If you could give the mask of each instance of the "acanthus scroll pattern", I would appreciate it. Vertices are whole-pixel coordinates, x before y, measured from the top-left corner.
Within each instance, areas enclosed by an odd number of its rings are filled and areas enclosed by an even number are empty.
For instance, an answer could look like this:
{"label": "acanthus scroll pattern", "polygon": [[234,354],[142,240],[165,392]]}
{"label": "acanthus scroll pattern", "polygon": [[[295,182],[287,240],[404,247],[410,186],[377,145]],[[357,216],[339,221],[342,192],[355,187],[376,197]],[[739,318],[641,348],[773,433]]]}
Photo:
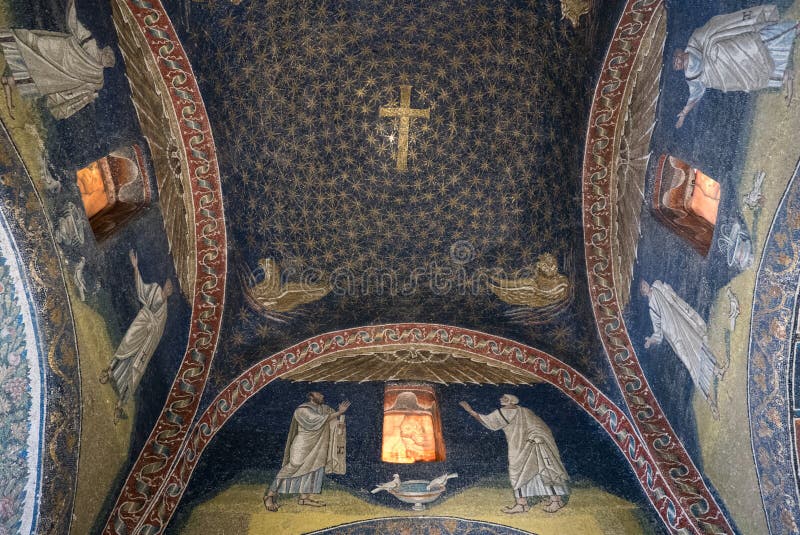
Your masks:
{"label": "acanthus scroll pattern", "polygon": [[682,527],[693,532],[734,533],[732,528],[664,414],[658,402],[650,389],[632,346],[624,323],[614,284],[611,241],[613,231],[611,219],[613,140],[623,113],[622,104],[636,56],[647,28],[657,11],[662,8],[663,0],[629,0],[618,24],[598,81],[589,120],[584,158],[583,181],[583,220],[586,264],[593,309],[598,331],[626,403],[634,417],[633,423],[655,461],[657,470],[664,475],[670,488],[679,499],[679,506],[689,521]]}
{"label": "acanthus scroll pattern", "polygon": [[758,484],[770,533],[797,532],[787,520],[800,518],[800,499],[792,450],[793,438],[791,385],[798,352],[798,282],[800,278],[800,221],[795,217],[800,210],[800,163],[798,163],[771,226],[765,245],[755,284],[748,356],[748,405],[751,439],[757,471]]}
{"label": "acanthus scroll pattern", "polygon": [[445,352],[458,351],[501,362],[527,372],[557,388],[594,418],[608,434],[629,462],[649,499],[672,533],[686,533],[690,523],[686,513],[656,467],[648,450],[639,438],[627,416],[591,382],[574,369],[546,353],[514,341],[479,332],[449,326],[426,324],[395,324],[344,330],[315,337],[262,360],[243,373],[219,394],[197,421],[168,478],[157,496],[141,528],[144,533],[153,534],[162,532],[172,516],[207,445],[233,414],[253,396],[275,379],[305,364],[343,350],[373,352],[397,344],[422,345]]}
{"label": "acanthus scroll pattern", "polygon": [[227,246],[219,171],[209,119],[191,66],[169,18],[159,0],[114,0],[113,9],[123,18],[133,20],[141,33],[140,38],[146,45],[169,93],[174,121],[180,128],[184,150],[180,156],[191,178],[191,195],[194,212],[194,226],[197,251],[195,260],[196,278],[192,294],[192,311],[188,346],[159,418],[128,476],[104,529],[103,534],[132,533],[160,488],[182,445],[198,408],[217,346],[224,301],[227,266]]}

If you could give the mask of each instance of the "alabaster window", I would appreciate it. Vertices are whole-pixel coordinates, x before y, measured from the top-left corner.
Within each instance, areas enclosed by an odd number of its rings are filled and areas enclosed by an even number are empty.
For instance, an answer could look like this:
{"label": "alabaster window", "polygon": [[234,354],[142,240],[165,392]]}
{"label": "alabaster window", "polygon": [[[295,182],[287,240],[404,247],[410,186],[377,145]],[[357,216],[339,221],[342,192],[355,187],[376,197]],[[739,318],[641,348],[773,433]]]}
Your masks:
{"label": "alabaster window", "polygon": [[385,389],[383,427],[382,458],[383,462],[400,463],[409,463],[445,460],[445,447],[438,404],[433,386],[418,383],[387,384]]}
{"label": "alabaster window", "polygon": [[683,161],[668,155],[662,155],[657,169],[653,199],[653,211],[659,221],[690,244],[702,255],[706,256],[710,248],[716,223],[720,199],[720,184],[700,170]]}
{"label": "alabaster window", "polygon": [[138,144],[112,152],[107,156],[93,162],[76,172],[76,180],[85,210],[96,239],[102,241],[132,218],[136,213],[149,204],[152,197],[143,154]]}

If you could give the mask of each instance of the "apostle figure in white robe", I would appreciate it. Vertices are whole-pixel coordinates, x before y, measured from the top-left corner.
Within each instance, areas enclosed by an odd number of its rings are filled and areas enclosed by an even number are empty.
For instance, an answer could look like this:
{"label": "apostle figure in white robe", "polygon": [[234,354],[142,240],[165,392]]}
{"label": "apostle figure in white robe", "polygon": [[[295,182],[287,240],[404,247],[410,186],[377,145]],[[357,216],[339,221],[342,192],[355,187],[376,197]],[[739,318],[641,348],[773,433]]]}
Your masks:
{"label": "apostle figure in white robe", "polygon": [[502,511],[508,514],[524,513],[530,510],[528,497],[545,497],[549,498],[544,504],[543,510],[551,513],[563,508],[565,504],[562,497],[569,494],[569,477],[563,465],[552,433],[544,421],[527,408],[518,406],[519,400],[515,395],[505,394],[500,399],[501,408],[487,415],[477,414],[466,401],[459,402],[461,406],[485,427],[493,431],[503,430],[508,443],[509,479],[514,492],[515,500],[514,505],[504,507]]}
{"label": "apostle figure in white robe", "polygon": [[724,91],[753,91],[765,88],[786,88],[787,100],[791,99],[794,78],[790,66],[792,50],[798,29],[797,21],[780,21],[777,8],[772,4],[744,9],[733,13],[715,16],[704,25],[693,32],[685,49],[676,51],[673,57],[673,67],[677,70],[683,70],[689,87],[689,97],[685,106],[679,114],[676,127],[681,128],[688,113],[692,110],[708,88]]}
{"label": "apostle figure in white robe", "polygon": [[6,68],[2,80],[7,102],[12,108],[11,89],[15,86],[23,97],[46,96],[46,105],[54,117],[61,119],[69,117],[95,100],[104,83],[104,69],[115,66],[115,55],[110,47],[100,48],[90,32],[78,21],[74,1],[70,0],[67,9],[67,26],[69,34],[42,30],[10,29],[0,29],[0,45],[6,61]]}
{"label": "apostle figure in white robe", "polygon": [[713,414],[717,414],[715,379],[722,376],[723,371],[718,365],[718,360],[708,346],[707,324],[691,306],[678,296],[671,286],[657,279],[652,285],[642,280],[640,284],[640,292],[649,299],[649,312],[653,328],[653,334],[645,339],[646,349],[665,340],[687,368],[696,387],[710,404]]}
{"label": "apostle figure in white robe", "polygon": [[100,383],[106,383],[110,379],[118,395],[114,421],[125,417],[124,406],[136,390],[146,368],[162,337],[167,318],[167,303],[173,289],[171,280],[167,279],[162,288],[158,283],[143,283],[138,266],[138,259],[135,252],[131,249],[129,257],[135,273],[137,297],[142,306],[121,341],[108,367],[100,376]]}
{"label": "apostle figure in white robe", "polygon": [[287,439],[282,467],[269,487],[263,501],[267,510],[273,512],[278,510],[277,494],[299,494],[298,505],[314,507],[325,507],[325,502],[310,496],[321,493],[324,474],[336,467],[340,469],[332,473],[344,473],[344,460],[340,458],[344,450],[343,415],[350,405],[349,401],[342,402],[336,411],[324,404],[324,396],[318,392],[310,392],[308,396],[308,401],[302,404],[295,410]]}

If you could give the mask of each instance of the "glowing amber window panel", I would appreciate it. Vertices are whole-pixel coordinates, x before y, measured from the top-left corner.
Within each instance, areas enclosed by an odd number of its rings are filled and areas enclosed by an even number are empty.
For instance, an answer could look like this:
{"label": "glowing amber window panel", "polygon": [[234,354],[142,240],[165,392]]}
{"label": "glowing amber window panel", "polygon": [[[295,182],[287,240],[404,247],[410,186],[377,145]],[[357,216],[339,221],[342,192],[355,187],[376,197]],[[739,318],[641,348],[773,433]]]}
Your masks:
{"label": "glowing amber window panel", "polygon": [[437,399],[433,385],[399,383],[386,385],[384,403],[382,458],[384,462],[407,464],[417,462],[444,461],[446,457],[445,445],[442,434],[441,421]]}
{"label": "glowing amber window panel", "polygon": [[83,205],[91,226],[98,241],[107,237],[150,202],[151,192],[143,153],[137,144],[113,152],[107,156],[93,162],[76,172],[76,180],[81,196]]}
{"label": "glowing amber window panel", "polygon": [[91,163],[86,167],[77,171],[77,181],[84,207],[88,217],[90,218],[108,206],[114,204],[114,187],[113,182],[107,184],[106,181],[111,181],[110,172],[108,169],[107,157]]}
{"label": "glowing amber window panel", "polygon": [[694,249],[704,257],[708,254],[711,244],[717,219],[721,194],[720,184],[700,170],[677,158],[665,154],[660,157],[656,173],[653,197],[653,213],[662,224],[691,244]]}
{"label": "glowing amber window panel", "polygon": [[694,187],[691,190],[691,195],[688,201],[689,210],[698,215],[713,225],[716,224],[720,198],[720,184],[699,170],[695,169]]}

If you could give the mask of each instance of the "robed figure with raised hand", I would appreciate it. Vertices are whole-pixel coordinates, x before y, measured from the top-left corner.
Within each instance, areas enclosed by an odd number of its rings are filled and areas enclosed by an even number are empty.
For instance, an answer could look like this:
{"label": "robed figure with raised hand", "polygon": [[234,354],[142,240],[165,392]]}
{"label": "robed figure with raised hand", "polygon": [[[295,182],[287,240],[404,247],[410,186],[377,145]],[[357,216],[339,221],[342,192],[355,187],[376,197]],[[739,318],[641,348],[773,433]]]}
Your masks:
{"label": "robed figure with raised hand", "polygon": [[310,496],[321,493],[323,480],[325,473],[345,474],[345,443],[344,414],[350,405],[349,401],[342,402],[336,411],[324,403],[324,396],[318,392],[310,392],[306,403],[301,404],[294,412],[287,440],[282,467],[269,487],[263,501],[267,510],[274,512],[278,510],[277,494],[299,494],[298,505],[317,507],[323,507],[326,503]]}
{"label": "robed figure with raised hand", "polygon": [[100,382],[105,383],[110,380],[118,395],[118,401],[115,409],[114,422],[125,416],[123,408],[130,397],[136,390],[146,368],[162,337],[167,319],[168,299],[174,290],[170,279],[166,280],[163,287],[157,283],[145,283],[140,274],[137,255],[132,249],[129,256],[135,275],[137,297],[142,306],[123,337],[112,358],[108,368],[101,373]]}
{"label": "robed figure with raised hand", "polygon": [[691,34],[686,48],[674,51],[673,60],[673,69],[683,71],[689,88],[689,97],[685,106],[678,115],[676,127],[681,129],[688,114],[700,100],[708,88],[724,91],[754,91],[766,88],[785,88],[787,100],[791,101],[794,77],[791,67],[791,55],[798,28],[797,20],[781,21],[777,8],[774,4],[750,7],[733,13],[717,15]]}
{"label": "robed figure with raised hand", "polygon": [[463,401],[459,403],[468,413],[485,427],[493,431],[503,430],[508,443],[509,477],[515,498],[515,505],[504,507],[502,511],[508,514],[524,513],[530,510],[529,497],[549,497],[542,510],[552,513],[566,506],[562,498],[569,494],[569,477],[563,464],[552,433],[544,421],[527,408],[518,406],[519,400],[515,395],[505,394],[500,398],[501,408],[483,416],[473,410],[467,402]]}
{"label": "robed figure with raised hand", "polygon": [[670,285],[658,280],[650,285],[643,279],[640,283],[640,293],[648,299],[649,313],[653,328],[653,334],[647,337],[644,344],[646,349],[666,341],[687,369],[696,387],[709,403],[714,416],[718,417],[715,383],[717,379],[722,377],[725,370],[708,345],[707,324],[693,308],[677,294]]}

